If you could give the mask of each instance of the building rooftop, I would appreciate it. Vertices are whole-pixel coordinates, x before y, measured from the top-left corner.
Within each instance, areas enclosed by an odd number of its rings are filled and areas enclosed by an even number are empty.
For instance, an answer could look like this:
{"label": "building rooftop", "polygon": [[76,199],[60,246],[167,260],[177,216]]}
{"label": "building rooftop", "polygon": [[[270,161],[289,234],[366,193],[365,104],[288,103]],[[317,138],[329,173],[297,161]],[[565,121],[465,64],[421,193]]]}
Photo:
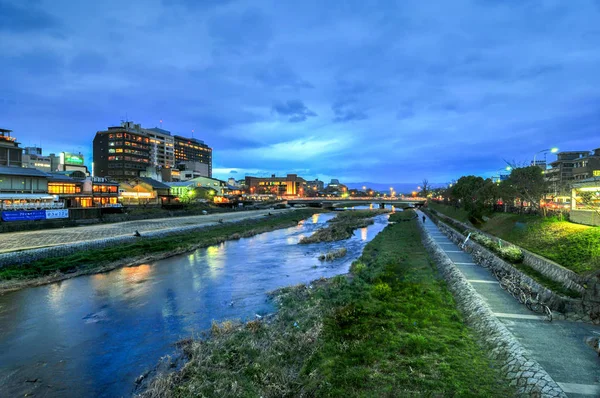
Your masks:
{"label": "building rooftop", "polygon": [[48,174],[42,171],[33,168],[13,167],[0,166],[0,175],[9,175],[22,176],[39,177],[48,178]]}
{"label": "building rooftop", "polygon": [[138,180],[143,182],[151,186],[156,189],[170,189],[170,186],[164,183],[154,179],[147,177],[137,177]]}

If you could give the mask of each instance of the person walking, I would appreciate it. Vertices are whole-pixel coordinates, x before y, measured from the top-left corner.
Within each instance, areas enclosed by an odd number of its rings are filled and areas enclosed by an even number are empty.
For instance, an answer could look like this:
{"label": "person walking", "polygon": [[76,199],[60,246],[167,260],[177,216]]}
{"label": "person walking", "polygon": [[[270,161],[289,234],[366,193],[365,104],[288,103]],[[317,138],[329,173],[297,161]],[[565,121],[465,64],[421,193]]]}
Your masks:
{"label": "person walking", "polygon": [[426,218],[423,214],[422,219],[423,223],[425,223],[426,219]]}

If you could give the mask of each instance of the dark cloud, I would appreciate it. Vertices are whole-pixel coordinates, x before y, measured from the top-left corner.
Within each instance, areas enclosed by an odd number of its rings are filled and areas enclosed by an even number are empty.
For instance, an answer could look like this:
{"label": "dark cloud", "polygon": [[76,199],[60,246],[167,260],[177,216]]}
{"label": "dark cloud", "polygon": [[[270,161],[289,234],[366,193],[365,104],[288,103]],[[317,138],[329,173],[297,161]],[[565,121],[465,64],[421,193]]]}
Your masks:
{"label": "dark cloud", "polygon": [[364,110],[360,109],[358,104],[354,101],[344,100],[346,101],[337,101],[332,105],[332,109],[335,115],[333,121],[337,123],[341,123],[368,119],[368,116]]}
{"label": "dark cloud", "polygon": [[34,2],[28,1],[20,1],[0,0],[0,31],[10,31],[20,33],[42,31],[50,30],[59,27],[59,22],[54,16],[38,8]]}
{"label": "dark cloud", "polygon": [[263,85],[268,88],[287,89],[295,89],[314,88],[314,86],[308,82],[300,78],[284,60],[274,60],[258,70],[255,75],[256,79]]}
{"label": "dark cloud", "polygon": [[308,117],[314,117],[318,115],[315,112],[311,110],[300,100],[289,100],[285,102],[279,102],[273,105],[272,110],[278,114],[284,116],[288,117],[288,121],[294,123],[306,121]]}
{"label": "dark cloud", "polygon": [[230,174],[236,174],[239,173],[235,170],[232,170],[231,169]]}

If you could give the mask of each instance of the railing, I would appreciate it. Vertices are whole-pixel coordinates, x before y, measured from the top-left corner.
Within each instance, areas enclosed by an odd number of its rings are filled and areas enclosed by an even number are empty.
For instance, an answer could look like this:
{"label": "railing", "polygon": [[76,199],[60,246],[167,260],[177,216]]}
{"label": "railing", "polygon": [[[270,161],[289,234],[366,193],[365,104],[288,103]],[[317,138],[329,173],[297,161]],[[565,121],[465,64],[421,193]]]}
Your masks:
{"label": "railing", "polygon": [[50,203],[22,203],[4,204],[0,204],[0,209],[5,210],[41,210],[60,209],[64,209],[64,202],[54,202]]}

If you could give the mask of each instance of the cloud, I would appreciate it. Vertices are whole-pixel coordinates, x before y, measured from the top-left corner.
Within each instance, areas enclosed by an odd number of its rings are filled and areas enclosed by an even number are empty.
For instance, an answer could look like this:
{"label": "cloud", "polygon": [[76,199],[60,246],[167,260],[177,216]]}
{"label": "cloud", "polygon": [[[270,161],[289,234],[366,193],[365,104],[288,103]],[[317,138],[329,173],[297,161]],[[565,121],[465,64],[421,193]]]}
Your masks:
{"label": "cloud", "polygon": [[238,56],[247,55],[252,55],[256,53],[265,51],[271,41],[273,34],[270,21],[262,11],[256,8],[250,8],[240,12],[224,12],[214,16],[208,20],[208,32],[213,41],[213,46],[215,54],[234,54]]}
{"label": "cloud", "polygon": [[356,181],[412,181],[425,174],[431,182],[448,181],[466,173],[489,173],[503,166],[503,158],[526,162],[540,149],[556,146],[565,150],[595,149],[600,101],[600,54],[596,48],[600,38],[600,9],[597,2],[461,0],[435,3],[411,0],[400,2],[351,0],[341,5],[312,0],[293,2],[230,0],[182,0],[75,2],[43,0],[0,0],[0,41],[3,45],[3,68],[0,77],[0,121],[22,142],[39,142],[41,132],[53,131],[52,142],[43,143],[45,152],[65,150],[64,143],[90,149],[94,133],[127,117],[151,128],[164,118],[164,128],[185,136],[194,133],[214,148],[214,166],[226,173],[232,170],[284,173],[294,169],[312,178],[318,175]]}
{"label": "cloud", "polygon": [[332,105],[332,109],[335,115],[333,121],[339,123],[369,119],[367,115],[363,110],[358,108],[358,106],[355,101],[345,100],[347,101],[338,101]]}
{"label": "cloud", "polygon": [[56,28],[60,26],[59,20],[47,12],[39,9],[33,2],[24,0],[19,2],[7,0],[0,0],[0,31],[8,31],[18,33],[22,33],[46,31]]}
{"label": "cloud", "polygon": [[278,114],[284,116],[288,117],[288,121],[294,123],[302,122],[306,121],[308,117],[314,117],[318,115],[315,112],[311,110],[300,100],[289,100],[285,102],[278,102],[272,106],[272,110]]}
{"label": "cloud", "polygon": [[229,174],[230,173],[231,174],[235,174],[239,173],[235,170],[230,170]]}
{"label": "cloud", "polygon": [[315,88],[312,84],[299,77],[291,68],[288,63],[282,60],[274,60],[260,68],[255,74],[256,80],[261,83],[264,87],[280,89],[306,89]]}

